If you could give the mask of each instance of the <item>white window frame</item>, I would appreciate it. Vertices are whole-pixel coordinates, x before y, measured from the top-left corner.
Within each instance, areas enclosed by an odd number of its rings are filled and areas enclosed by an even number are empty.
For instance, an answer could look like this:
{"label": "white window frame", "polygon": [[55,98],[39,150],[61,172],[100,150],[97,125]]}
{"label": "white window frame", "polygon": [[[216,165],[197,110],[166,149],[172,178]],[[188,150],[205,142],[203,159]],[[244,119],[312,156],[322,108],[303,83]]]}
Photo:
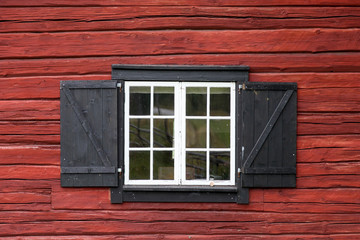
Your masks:
{"label": "white window frame", "polygon": [[[235,82],[171,82],[163,81],[159,82],[151,81],[125,81],[124,118],[124,148],[125,180],[124,185],[131,185],[195,185],[206,186],[227,185],[231,186],[235,185],[235,107]],[[207,155],[206,172],[207,180],[186,180],[186,127],[186,119],[195,119],[206,119],[207,123],[207,128],[206,132],[207,136],[206,148],[191,148],[192,151],[205,151]],[[207,116],[198,116],[190,117],[186,116],[186,87],[207,87]],[[173,151],[174,159],[174,180],[153,180],[153,150]],[[129,153],[131,150],[142,151],[150,151],[150,180],[129,180]],[[129,95],[131,86],[151,87],[150,102],[150,116],[135,115],[129,116]],[[163,148],[153,147],[153,119],[169,119],[174,118],[174,148]],[[150,147],[144,148],[130,148],[129,119],[135,118],[150,119]],[[210,159],[209,157],[210,151],[230,151],[230,180],[215,180],[209,179],[210,175]],[[230,120],[230,148],[220,148],[210,149],[210,126],[209,124],[211,119],[223,119]],[[162,115],[153,115],[154,87],[174,87],[174,116]],[[230,87],[230,116],[210,116],[210,87]]]}

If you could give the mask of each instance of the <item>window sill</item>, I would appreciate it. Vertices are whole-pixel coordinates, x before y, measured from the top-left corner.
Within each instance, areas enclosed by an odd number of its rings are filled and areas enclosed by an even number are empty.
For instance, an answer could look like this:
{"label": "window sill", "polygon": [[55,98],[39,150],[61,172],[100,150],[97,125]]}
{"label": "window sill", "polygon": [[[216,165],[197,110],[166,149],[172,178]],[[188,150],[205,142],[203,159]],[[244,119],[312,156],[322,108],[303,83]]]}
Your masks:
{"label": "window sill", "polygon": [[146,192],[150,191],[167,192],[237,192],[237,188],[234,186],[191,186],[165,185],[159,186],[149,185],[151,186],[145,185],[124,185],[123,187],[123,191],[137,191],[142,192],[146,191]]}

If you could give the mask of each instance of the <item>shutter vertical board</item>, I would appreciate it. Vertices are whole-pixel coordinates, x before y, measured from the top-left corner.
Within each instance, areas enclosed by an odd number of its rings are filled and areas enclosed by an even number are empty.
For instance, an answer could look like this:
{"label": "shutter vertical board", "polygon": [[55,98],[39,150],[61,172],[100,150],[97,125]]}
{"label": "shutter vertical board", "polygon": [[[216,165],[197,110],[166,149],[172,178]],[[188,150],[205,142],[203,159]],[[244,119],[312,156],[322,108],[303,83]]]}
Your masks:
{"label": "shutter vertical board", "polygon": [[[282,138],[277,136],[282,136],[283,122],[283,115],[281,114],[279,118],[274,127],[270,133],[268,139],[268,143],[271,143],[271,147],[269,149],[269,166],[281,167],[284,159],[282,154],[283,150],[283,142]],[[284,91],[270,91],[269,94],[269,111],[268,120],[271,116],[270,114],[274,112],[278,104],[281,100],[284,93]],[[278,175],[268,175],[268,184],[271,186],[282,186],[282,177]]]}
{"label": "shutter vertical board", "polygon": [[296,84],[286,83],[245,83],[245,90],[242,90],[243,122],[242,126],[243,132],[243,139],[244,155],[242,161],[242,187],[296,187],[296,103],[297,99],[296,90]]}
{"label": "shutter vertical board", "polygon": [[[254,138],[255,140],[259,138],[262,132],[266,125],[266,121],[262,120],[268,118],[268,91],[256,91],[255,89],[254,96]],[[262,147],[258,154],[258,159],[254,162],[253,166],[256,168],[266,168],[268,164],[268,142],[265,142]],[[253,184],[257,186],[262,186],[266,185],[267,181],[267,175],[253,175]]]}
{"label": "shutter vertical board", "polygon": [[[289,107],[284,109],[283,118],[283,126],[282,130],[288,133],[283,135],[283,146],[282,157],[283,161],[282,163],[284,168],[291,168],[296,166],[296,128],[297,116],[296,111],[293,111],[293,109],[297,109],[297,92],[294,92],[289,101]],[[282,175],[282,186],[296,186],[296,174],[288,175]]]}
{"label": "shutter vertical board", "polygon": [[[242,167],[244,164],[245,156],[249,155],[253,145],[254,145],[255,135],[254,137],[255,123],[255,116],[254,112],[255,100],[255,94],[249,91],[244,91],[243,90],[242,95],[243,123],[242,122],[243,140]],[[254,178],[251,174],[251,176],[246,176],[242,175],[243,186],[252,186]]]}
{"label": "shutter vertical board", "polygon": [[64,81],[60,83],[61,85],[60,98],[61,108],[61,185],[64,187],[104,187],[117,186],[118,183],[117,174],[117,102],[116,81]]}

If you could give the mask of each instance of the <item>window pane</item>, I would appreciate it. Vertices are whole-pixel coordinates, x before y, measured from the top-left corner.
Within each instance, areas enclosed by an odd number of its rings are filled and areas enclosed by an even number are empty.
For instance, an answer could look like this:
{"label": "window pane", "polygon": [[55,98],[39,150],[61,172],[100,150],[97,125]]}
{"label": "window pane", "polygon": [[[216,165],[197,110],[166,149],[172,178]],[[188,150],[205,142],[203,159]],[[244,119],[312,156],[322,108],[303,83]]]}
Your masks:
{"label": "window pane", "polygon": [[189,116],[206,116],[207,96],[207,88],[205,87],[187,87],[186,90],[186,115]]}
{"label": "window pane", "polygon": [[205,179],[206,181],[206,152],[191,152],[187,151],[186,154],[186,178],[187,180],[198,179]]}
{"label": "window pane", "polygon": [[150,178],[150,152],[148,151],[130,151],[130,162],[129,160],[130,166],[129,165],[130,172],[129,176],[130,180],[149,180]]}
{"label": "window pane", "polygon": [[130,87],[130,115],[150,115],[150,87]]}
{"label": "window pane", "polygon": [[172,151],[154,151],[153,154],[153,178],[156,180],[174,180],[174,162],[172,154]]}
{"label": "window pane", "polygon": [[186,147],[189,148],[205,148],[206,146],[206,120],[202,119],[187,119],[186,122]]}
{"label": "window pane", "polygon": [[210,180],[230,180],[230,152],[217,152],[214,151],[210,152]]}
{"label": "window pane", "polygon": [[210,88],[210,115],[213,116],[230,116],[230,88]]}
{"label": "window pane", "polygon": [[230,120],[210,120],[210,147],[213,148],[229,148],[230,146]]}
{"label": "window pane", "polygon": [[154,133],[153,131],[154,139],[154,147],[173,147],[173,141],[174,125],[173,127],[174,120],[172,119],[154,119],[153,125],[154,127]]}
{"label": "window pane", "polygon": [[150,147],[150,120],[148,119],[130,119],[129,125],[130,133],[130,147]]}
{"label": "window pane", "polygon": [[156,115],[164,115],[173,116],[174,114],[174,88],[172,87],[154,87],[154,105],[153,114]]}

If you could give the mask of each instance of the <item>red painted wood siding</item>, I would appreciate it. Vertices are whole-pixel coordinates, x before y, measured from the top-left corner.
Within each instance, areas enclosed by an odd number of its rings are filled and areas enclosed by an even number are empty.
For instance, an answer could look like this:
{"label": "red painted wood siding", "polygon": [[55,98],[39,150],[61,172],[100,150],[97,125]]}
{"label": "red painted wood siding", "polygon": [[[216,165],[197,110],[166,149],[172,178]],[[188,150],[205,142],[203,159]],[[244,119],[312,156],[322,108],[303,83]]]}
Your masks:
{"label": "red painted wood siding", "polygon": [[[360,239],[360,2],[352,0],[178,0],[134,1],[92,0],[36,0],[32,1],[0,0],[0,237],[24,239],[220,239]],[[60,187],[59,114],[59,80],[111,79],[111,66],[115,63],[148,64],[192,64],[247,65],[251,66],[250,81],[298,82],[298,128],[297,189],[260,189],[250,190],[250,205],[225,204],[151,203],[127,203],[119,205],[109,203],[109,189],[64,189]]]}

